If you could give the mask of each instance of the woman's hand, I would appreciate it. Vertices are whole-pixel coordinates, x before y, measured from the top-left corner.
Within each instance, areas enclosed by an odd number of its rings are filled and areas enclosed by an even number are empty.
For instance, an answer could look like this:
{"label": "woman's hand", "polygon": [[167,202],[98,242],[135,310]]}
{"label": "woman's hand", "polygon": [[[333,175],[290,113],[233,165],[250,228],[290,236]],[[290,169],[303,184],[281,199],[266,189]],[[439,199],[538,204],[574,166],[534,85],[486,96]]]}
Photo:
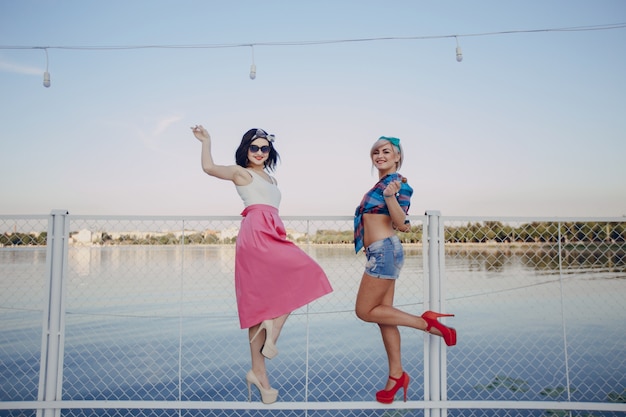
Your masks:
{"label": "woman's hand", "polygon": [[396,194],[400,191],[402,183],[399,181],[391,181],[383,191],[383,195],[392,221],[392,228],[398,231],[405,232],[410,231],[410,224],[405,224],[406,215],[396,199]]}
{"label": "woman's hand", "polygon": [[191,128],[194,135],[198,140],[202,142],[206,140],[210,140],[210,136],[207,130],[201,125],[196,125],[192,127]]}
{"label": "woman's hand", "polygon": [[400,191],[401,187],[401,182],[399,181],[391,181],[383,191],[383,196],[386,197],[392,197],[394,196]]}

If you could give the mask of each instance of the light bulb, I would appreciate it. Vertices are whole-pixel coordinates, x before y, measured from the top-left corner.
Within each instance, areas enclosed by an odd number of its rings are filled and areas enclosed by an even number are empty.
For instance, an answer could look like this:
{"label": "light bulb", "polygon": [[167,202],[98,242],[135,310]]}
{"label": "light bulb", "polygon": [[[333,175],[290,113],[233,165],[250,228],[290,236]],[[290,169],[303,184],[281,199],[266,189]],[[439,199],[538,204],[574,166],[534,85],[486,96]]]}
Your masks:
{"label": "light bulb", "polygon": [[256,77],[256,65],[254,64],[252,64],[250,68],[250,72],[249,77],[250,75],[250,79],[254,80]]}
{"label": "light bulb", "polygon": [[459,43],[458,38],[459,37],[455,36],[456,44],[456,58],[457,62],[461,62],[463,60],[462,51],[462,50]]}
{"label": "light bulb", "polygon": [[50,75],[48,71],[48,53],[46,48],[43,48],[45,53],[46,59],[46,68],[44,73],[43,82],[43,86],[47,88],[51,87],[50,86]]}

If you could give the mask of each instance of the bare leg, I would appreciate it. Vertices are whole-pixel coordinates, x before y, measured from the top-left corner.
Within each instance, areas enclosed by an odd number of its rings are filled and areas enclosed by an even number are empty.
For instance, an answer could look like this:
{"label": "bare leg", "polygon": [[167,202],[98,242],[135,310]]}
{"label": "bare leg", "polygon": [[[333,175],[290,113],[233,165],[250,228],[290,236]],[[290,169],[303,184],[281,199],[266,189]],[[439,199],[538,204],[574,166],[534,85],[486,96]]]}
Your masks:
{"label": "bare leg", "polygon": [[283,327],[290,314],[291,313],[286,314],[273,319],[273,335],[272,340],[276,343],[279,337]]}
{"label": "bare leg", "polygon": [[[380,279],[364,274],[364,276],[357,296],[356,309],[357,316],[365,321],[378,323],[388,360],[389,375],[397,378],[401,377],[403,370],[401,355],[401,339],[399,330],[396,324],[391,320],[387,318],[386,323],[378,322],[378,317],[371,311],[386,311],[380,307],[392,308],[395,290],[395,280]],[[388,379],[385,389],[391,389],[396,382]]]}
{"label": "bare leg", "polygon": [[[400,333],[397,326],[379,325],[385,349],[387,354],[389,371],[389,375],[398,378],[402,376],[403,370],[401,355],[401,340]],[[385,389],[387,390],[391,388],[395,385],[394,381],[388,379]]]}
{"label": "bare leg", "polygon": [[[371,277],[367,273],[363,275],[357,297],[355,310],[358,317],[363,321],[375,323],[381,325],[400,326],[409,327],[424,331],[428,326],[427,322],[419,316],[413,315],[393,307],[393,290],[392,290],[390,299],[385,300],[385,296],[391,287],[395,286],[395,280],[383,279]],[[441,336],[441,333],[433,327],[430,332],[435,335]]]}
{"label": "bare leg", "polygon": [[[401,354],[401,337],[398,327],[394,325],[379,324],[380,329],[383,342],[386,351],[388,362],[389,375],[397,378],[401,377],[403,370]],[[392,305],[395,292],[395,280],[389,283],[382,299],[382,305]],[[393,387],[396,382],[388,379],[385,389],[389,389]]]}
{"label": "bare leg", "polygon": [[[255,373],[262,386],[267,389],[271,388],[267,375],[265,361],[265,357],[260,353],[267,335],[263,334],[256,337],[250,344],[251,359],[253,372]],[[273,329],[272,340],[276,343],[283,327],[290,314],[286,314],[273,319]],[[250,340],[256,333],[261,323],[249,328],[249,334],[248,339]]]}
{"label": "bare leg", "polygon": [[[264,338],[258,337],[250,344],[251,361],[252,365],[252,370],[255,374],[259,380],[262,386],[267,389],[271,388],[267,375],[266,370],[265,361],[265,357],[261,353],[261,349],[264,342]],[[257,332],[259,325],[255,325],[249,329],[249,334],[248,339],[251,339],[253,335]]]}
{"label": "bare leg", "polygon": [[[409,327],[424,331],[428,326],[425,320],[418,316],[413,315],[393,307],[393,303],[395,288],[395,280],[375,278],[364,273],[358,292],[355,309],[357,315],[362,321],[378,323],[388,359],[389,375],[395,378],[401,377],[403,372],[401,353],[401,339],[398,326]],[[385,389],[390,389],[395,385],[395,381],[388,380]],[[436,329],[432,329],[434,334],[441,335]]]}

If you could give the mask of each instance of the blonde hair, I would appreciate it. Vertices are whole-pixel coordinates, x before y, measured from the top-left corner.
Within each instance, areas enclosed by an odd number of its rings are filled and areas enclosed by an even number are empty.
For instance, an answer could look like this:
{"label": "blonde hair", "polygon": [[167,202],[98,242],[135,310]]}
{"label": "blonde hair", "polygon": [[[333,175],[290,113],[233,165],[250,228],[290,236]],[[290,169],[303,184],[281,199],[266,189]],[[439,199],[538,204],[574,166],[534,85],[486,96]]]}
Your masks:
{"label": "blonde hair", "polygon": [[378,149],[386,144],[391,144],[394,150],[400,157],[399,161],[396,164],[396,168],[398,171],[401,167],[403,162],[403,152],[402,147],[398,138],[397,145],[385,137],[381,137],[373,144],[370,150],[370,157],[372,157],[374,151]]}

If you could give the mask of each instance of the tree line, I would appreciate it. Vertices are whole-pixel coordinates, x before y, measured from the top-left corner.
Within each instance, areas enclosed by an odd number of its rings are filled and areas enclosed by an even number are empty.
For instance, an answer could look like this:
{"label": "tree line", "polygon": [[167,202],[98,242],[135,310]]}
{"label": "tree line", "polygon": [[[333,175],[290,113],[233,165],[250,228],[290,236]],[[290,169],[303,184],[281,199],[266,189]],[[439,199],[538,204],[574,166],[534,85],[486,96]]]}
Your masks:
{"label": "tree line", "polygon": [[[564,243],[594,242],[599,243],[622,244],[626,241],[626,222],[553,222],[532,222],[515,226],[496,221],[484,221],[455,226],[449,225],[444,227],[445,243],[557,243],[559,240]],[[123,244],[128,245],[158,245],[191,244],[231,244],[235,242],[236,237],[221,239],[217,234],[197,232],[182,236],[172,233],[141,236],[121,235],[115,238],[103,231],[98,240],[92,243],[107,245]],[[295,238],[287,236],[296,243],[325,244],[353,244],[353,230],[318,229],[313,235]],[[7,233],[0,234],[0,246],[37,246],[46,245],[47,232],[35,233]],[[407,232],[399,232],[398,235],[403,243],[421,243],[423,236],[423,226],[414,226]]]}

